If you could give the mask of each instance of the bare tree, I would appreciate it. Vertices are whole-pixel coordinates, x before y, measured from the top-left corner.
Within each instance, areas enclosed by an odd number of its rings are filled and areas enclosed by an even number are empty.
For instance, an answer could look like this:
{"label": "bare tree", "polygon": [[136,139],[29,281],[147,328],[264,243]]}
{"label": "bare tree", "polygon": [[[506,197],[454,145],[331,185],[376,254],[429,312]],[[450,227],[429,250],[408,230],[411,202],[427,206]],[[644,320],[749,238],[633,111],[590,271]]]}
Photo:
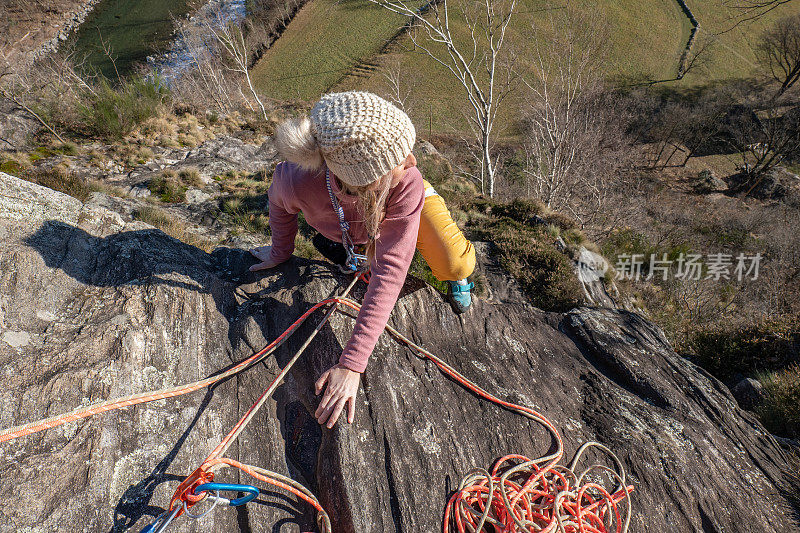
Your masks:
{"label": "bare tree", "polygon": [[60,54],[52,54],[38,63],[39,68],[21,72],[15,72],[9,67],[5,67],[0,74],[0,97],[7,99],[28,113],[57,138],[61,142],[65,144],[65,140],[48,121],[33,109],[38,102],[38,98],[46,91],[52,98],[77,97],[75,87],[95,93],[79,73],[74,65],[75,52],[67,50]]}
{"label": "bare tree", "polygon": [[249,72],[249,52],[241,26],[237,23],[228,20],[217,6],[212,12],[212,16],[207,13],[201,15],[201,23],[205,28],[217,41],[226,55],[228,70],[239,74],[243,77],[254,99],[260,108],[264,121],[268,122],[266,110],[254,87]]}
{"label": "bare tree", "polygon": [[800,111],[796,108],[782,114],[781,106],[773,99],[768,101],[766,108],[761,110],[760,116],[748,108],[744,112],[738,113],[730,118],[728,128],[729,138],[727,142],[731,144],[741,159],[738,176],[731,188],[732,191],[747,196],[760,184],[768,173],[789,156],[800,153]]}
{"label": "bare tree", "polygon": [[[503,56],[507,27],[516,9],[516,0],[487,0],[460,3],[457,10],[469,33],[468,45],[458,44],[453,34],[450,22],[450,11],[446,0],[428,2],[424,7],[416,10],[400,0],[366,0],[388,10],[411,18],[410,38],[415,47],[448,70],[461,84],[474,113],[469,116],[469,122],[479,141],[480,147],[480,179],[482,193],[494,194],[495,166],[490,154],[497,108],[513,88],[514,77],[510,68],[501,68],[509,58]],[[445,48],[446,56],[441,58],[417,35],[420,28],[424,29],[429,41]],[[503,73],[507,74],[501,87],[496,86]]]}
{"label": "bare tree", "polygon": [[692,46],[686,52],[684,56],[682,56],[678,78],[681,79],[691,72],[696,71],[702,72],[706,69],[709,62],[711,53],[716,45],[717,41],[717,36],[704,31],[698,26],[695,31],[696,31]]}
{"label": "bare tree", "polygon": [[180,101],[187,103],[199,103],[212,106],[220,111],[229,112],[239,103],[239,98],[235,93],[240,81],[225,68],[219,44],[202,24],[188,25],[176,20],[176,26],[188,60],[188,68],[168,64],[161,70],[170,83],[171,90]]}
{"label": "bare tree", "polygon": [[800,13],[780,20],[772,27],[764,32],[756,49],[764,66],[780,85],[777,96],[782,95],[800,79]]}
{"label": "bare tree", "polygon": [[793,0],[723,0],[722,5],[734,13],[730,18],[737,21],[731,27],[718,33],[718,34],[725,33],[732,30],[741,24],[758,18],[783,5],[795,1]]}
{"label": "bare tree", "polygon": [[408,100],[413,90],[414,84],[413,80],[409,81],[409,77],[405,76],[402,67],[400,59],[395,57],[388,61],[382,72],[388,95],[387,99],[408,114],[411,114],[414,105]]}
{"label": "bare tree", "polygon": [[625,159],[623,126],[613,99],[602,82],[608,40],[603,30],[605,26],[594,11],[581,12],[568,7],[550,18],[550,27],[544,31],[532,53],[533,66],[531,75],[523,76],[524,83],[530,91],[530,103],[525,120],[525,136],[524,145],[526,160],[523,171],[527,176],[527,192],[543,201],[550,208],[568,212],[580,222],[585,223],[602,207],[607,189],[606,184]]}
{"label": "bare tree", "polygon": [[[181,63],[174,65],[167,63],[162,70],[172,90],[182,101],[211,105],[222,111],[230,111],[243,105],[254,111],[258,107],[264,120],[268,121],[265,105],[257,93],[248,69],[251,55],[244,29],[241,24],[222,11],[218,5],[201,6],[190,21],[175,20],[182,54],[187,58],[188,65]],[[245,96],[245,84],[250,97]]]}
{"label": "bare tree", "polygon": [[[679,100],[665,103],[644,117],[648,123],[648,136],[651,143],[649,168],[654,169],[659,168],[663,169],[669,166],[685,166],[693,156],[719,133],[726,115],[731,109],[733,101],[727,91],[707,89],[690,101]],[[682,161],[677,158],[678,152],[681,152]]]}

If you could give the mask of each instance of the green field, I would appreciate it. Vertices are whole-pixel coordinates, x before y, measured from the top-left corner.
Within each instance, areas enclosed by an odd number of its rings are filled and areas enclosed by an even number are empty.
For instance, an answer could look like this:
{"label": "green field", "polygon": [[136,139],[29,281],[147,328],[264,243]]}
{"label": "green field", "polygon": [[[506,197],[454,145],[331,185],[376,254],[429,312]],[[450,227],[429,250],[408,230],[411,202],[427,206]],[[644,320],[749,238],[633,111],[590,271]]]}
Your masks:
{"label": "green field", "polygon": [[[394,36],[404,21],[402,17],[362,0],[312,0],[300,9],[282,35],[253,68],[251,74],[259,90],[270,97],[282,99],[310,99],[325,92],[361,61],[377,54],[385,43]],[[415,7],[424,4],[419,1],[408,3]]]}
{"label": "green field", "polygon": [[[298,14],[272,48],[268,50],[253,70],[259,89],[270,97],[313,100],[326,91],[361,89],[388,96],[388,86],[383,72],[391,66],[399,64],[407,85],[412,91],[406,109],[420,130],[437,132],[470,131],[465,115],[471,111],[460,84],[446,69],[418,51],[408,50],[413,46],[407,35],[401,33],[382,53],[378,53],[396,33],[404,19],[363,0],[312,0]],[[675,0],[607,0],[600,2],[578,0],[572,3],[580,9],[595,10],[611,40],[609,55],[604,65],[610,78],[621,84],[658,80],[665,86],[692,87],[710,80],[749,76],[755,67],[754,45],[760,33],[777,19],[800,9],[800,2],[784,5],[758,20],[742,24],[731,30],[731,14],[721,0],[688,2],[701,26],[700,34],[718,34],[714,47],[709,50],[707,70],[690,72],[683,80],[673,81],[691,26]],[[519,0],[519,10],[509,27],[509,35],[520,51],[517,66],[524,69],[536,46],[545,46],[550,39],[552,3],[539,0]],[[515,137],[515,119],[524,108],[527,97],[521,91],[510,97],[498,117],[499,136]],[[451,14],[451,26],[460,42],[466,43],[465,24]],[[366,63],[369,68],[353,68]]]}

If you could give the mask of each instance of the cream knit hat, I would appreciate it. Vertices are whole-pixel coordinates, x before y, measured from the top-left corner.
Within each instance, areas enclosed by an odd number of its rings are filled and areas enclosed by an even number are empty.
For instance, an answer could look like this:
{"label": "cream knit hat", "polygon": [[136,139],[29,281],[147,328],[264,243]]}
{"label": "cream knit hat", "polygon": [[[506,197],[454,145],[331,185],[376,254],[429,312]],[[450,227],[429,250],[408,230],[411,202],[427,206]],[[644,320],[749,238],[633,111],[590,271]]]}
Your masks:
{"label": "cream knit hat", "polygon": [[404,161],[414,146],[416,134],[413,124],[407,114],[389,102],[373,93],[360,91],[348,91],[323,95],[313,107],[309,116],[283,122],[276,130],[275,137],[276,147],[283,158],[296,163],[303,168],[314,169],[321,167],[324,162],[332,172],[344,182],[353,186],[362,186],[374,182]]}

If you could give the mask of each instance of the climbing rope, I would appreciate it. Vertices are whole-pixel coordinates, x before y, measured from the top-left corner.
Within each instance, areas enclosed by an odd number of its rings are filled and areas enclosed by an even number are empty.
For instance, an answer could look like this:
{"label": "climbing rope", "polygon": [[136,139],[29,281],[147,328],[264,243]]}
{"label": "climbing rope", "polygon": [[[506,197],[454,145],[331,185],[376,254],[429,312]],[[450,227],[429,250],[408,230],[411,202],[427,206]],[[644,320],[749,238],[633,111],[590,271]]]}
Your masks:
{"label": "climbing rope", "polygon": [[280,347],[297,328],[304,323],[306,319],[318,309],[337,300],[332,298],[320,302],[313,306],[297,319],[291,326],[272,342],[256,353],[224,372],[201,380],[186,384],[154,391],[144,392],[100,402],[86,406],[78,408],[70,412],[0,431],[0,442],[4,442],[52,428],[108,411],[120,409],[147,402],[176,397],[196,391],[215,384],[244,370],[260,362]]}
{"label": "climbing rope", "polygon": [[[469,390],[483,398],[537,422],[546,428],[558,445],[555,452],[536,459],[514,454],[500,458],[490,472],[478,467],[467,473],[447,503],[443,524],[444,533],[480,532],[492,525],[495,532],[580,533],[627,533],[631,516],[630,485],[626,485],[626,476],[621,462],[608,448],[597,442],[587,442],[581,446],[568,466],[558,465],[564,454],[563,442],[555,426],[543,415],[528,407],[505,401],[487,392],[433,354],[418,345],[387,324],[385,330],[409,347],[418,358],[431,360],[444,373]],[[256,466],[244,464],[222,456],[274,391],[309,344],[340,305],[359,311],[362,306],[347,296],[358,279],[368,280],[364,272],[357,272],[343,294],[316,303],[270,344],[225,372],[193,383],[102,402],[67,413],[0,432],[0,443],[104,412],[142,403],[186,394],[216,383],[258,363],[280,346],[313,312],[327,304],[333,304],[312,333],[257,400],[201,465],[178,486],[166,512],[144,531],[159,533],[164,531],[171,521],[182,514],[195,518],[208,514],[191,515],[187,509],[207,498],[223,500],[218,494],[211,496],[215,472],[228,467],[236,468],[256,479],[290,492],[316,509],[320,533],[331,533],[330,519],[313,493],[292,479]],[[614,469],[602,464],[593,464],[576,474],[577,464],[585,452],[593,447],[609,456],[615,465]],[[596,479],[604,472],[618,484],[610,493]],[[619,503],[625,500],[624,518],[620,512]],[[255,487],[237,485],[247,492]],[[240,502],[224,500],[235,506]]]}

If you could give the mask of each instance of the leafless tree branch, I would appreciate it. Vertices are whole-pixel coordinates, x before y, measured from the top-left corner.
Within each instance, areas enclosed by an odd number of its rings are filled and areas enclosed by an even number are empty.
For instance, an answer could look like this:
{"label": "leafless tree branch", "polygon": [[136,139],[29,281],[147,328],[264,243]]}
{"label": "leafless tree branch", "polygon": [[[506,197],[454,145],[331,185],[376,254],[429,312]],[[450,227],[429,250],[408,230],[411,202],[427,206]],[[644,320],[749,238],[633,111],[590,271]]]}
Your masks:
{"label": "leafless tree branch", "polygon": [[[480,141],[480,181],[482,191],[493,197],[496,163],[491,159],[490,150],[497,107],[511,87],[507,83],[501,88],[496,87],[498,68],[504,65],[502,58],[507,27],[516,10],[516,0],[486,0],[461,4],[457,10],[458,14],[463,19],[470,34],[469,45],[465,46],[456,43],[451,30],[447,0],[431,1],[420,9],[414,9],[401,0],[367,0],[390,11],[412,19],[409,37],[414,46],[447,70],[461,85],[473,112],[469,119],[473,132]],[[443,59],[431,49],[429,42],[443,47],[446,54]],[[480,81],[478,74],[482,69],[486,74],[486,82]],[[419,30],[425,31],[425,39],[420,39]]]}

